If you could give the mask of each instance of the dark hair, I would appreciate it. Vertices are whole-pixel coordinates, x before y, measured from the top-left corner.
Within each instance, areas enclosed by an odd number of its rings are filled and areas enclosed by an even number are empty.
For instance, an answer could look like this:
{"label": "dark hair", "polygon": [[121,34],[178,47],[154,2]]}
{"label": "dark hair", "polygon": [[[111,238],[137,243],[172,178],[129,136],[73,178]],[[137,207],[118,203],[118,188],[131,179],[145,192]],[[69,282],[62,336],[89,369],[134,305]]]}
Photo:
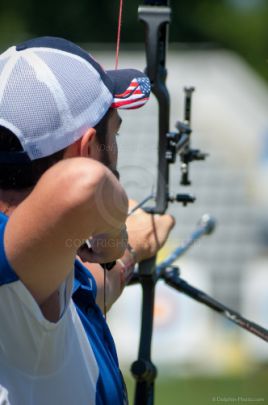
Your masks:
{"label": "dark hair", "polygon": [[[6,189],[20,190],[31,187],[34,187],[37,182],[44,172],[50,167],[62,159],[64,154],[65,149],[46,157],[34,160],[29,163],[21,164],[22,163],[16,164],[0,163],[0,189]],[[23,149],[19,140],[11,131],[4,127],[0,126],[0,151],[22,151]]]}
{"label": "dark hair", "polygon": [[[48,170],[52,166],[62,160],[66,148],[49,156],[34,160],[29,163],[23,164],[14,164],[0,163],[0,189],[9,190],[7,189],[20,190],[32,187],[34,187],[44,172]],[[2,126],[0,126],[0,151],[8,152],[17,151],[22,151],[23,149],[19,140],[13,133],[13,132]],[[100,122],[95,126],[97,139],[100,145],[105,144],[106,140],[107,125],[108,123],[110,109],[109,109]]]}
{"label": "dark hair", "polygon": [[105,115],[103,117],[99,123],[95,125],[96,135],[97,141],[98,141],[100,145],[106,145],[106,137],[108,130],[108,123],[112,109],[109,109]]}

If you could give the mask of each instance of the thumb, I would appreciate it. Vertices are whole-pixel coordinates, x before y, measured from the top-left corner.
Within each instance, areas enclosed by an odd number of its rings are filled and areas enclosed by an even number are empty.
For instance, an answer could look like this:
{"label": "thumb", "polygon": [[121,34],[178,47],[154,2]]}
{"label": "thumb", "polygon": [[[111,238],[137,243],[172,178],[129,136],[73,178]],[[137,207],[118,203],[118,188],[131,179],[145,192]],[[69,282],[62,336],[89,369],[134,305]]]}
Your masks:
{"label": "thumb", "polygon": [[128,209],[129,211],[135,207],[138,203],[137,201],[133,199],[129,199],[128,202]]}
{"label": "thumb", "polygon": [[163,226],[169,231],[171,231],[175,225],[176,222],[174,217],[172,215],[168,214],[163,214],[165,215],[161,215],[157,216],[158,221],[161,222],[162,226]]}

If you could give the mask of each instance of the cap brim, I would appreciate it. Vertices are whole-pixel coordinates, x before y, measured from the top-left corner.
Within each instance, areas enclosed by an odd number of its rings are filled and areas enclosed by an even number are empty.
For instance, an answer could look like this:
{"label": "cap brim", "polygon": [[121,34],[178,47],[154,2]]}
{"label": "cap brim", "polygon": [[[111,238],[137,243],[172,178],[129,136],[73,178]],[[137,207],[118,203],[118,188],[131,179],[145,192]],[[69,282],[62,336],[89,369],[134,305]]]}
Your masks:
{"label": "cap brim", "polygon": [[110,70],[106,72],[112,83],[112,87],[113,101],[111,108],[123,109],[134,109],[142,107],[149,99],[150,95],[151,87],[149,78],[142,72],[138,70],[132,69],[120,69],[118,70]]}

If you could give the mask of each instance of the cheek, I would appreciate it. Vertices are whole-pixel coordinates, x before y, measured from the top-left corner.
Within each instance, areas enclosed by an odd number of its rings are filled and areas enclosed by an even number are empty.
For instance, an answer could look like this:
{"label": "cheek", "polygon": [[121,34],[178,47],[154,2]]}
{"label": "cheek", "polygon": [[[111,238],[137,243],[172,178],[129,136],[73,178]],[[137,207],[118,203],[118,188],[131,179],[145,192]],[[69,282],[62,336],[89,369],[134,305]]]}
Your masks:
{"label": "cheek", "polygon": [[101,160],[102,155],[105,150],[105,145],[97,143],[96,143],[91,146],[89,156],[90,157],[96,160]]}
{"label": "cheek", "polygon": [[114,153],[116,161],[117,161],[118,157],[118,147],[116,139],[115,138],[114,145]]}
{"label": "cheek", "polygon": [[110,145],[110,159],[112,164],[115,165],[117,164],[118,154],[118,147],[116,139],[114,139]]}

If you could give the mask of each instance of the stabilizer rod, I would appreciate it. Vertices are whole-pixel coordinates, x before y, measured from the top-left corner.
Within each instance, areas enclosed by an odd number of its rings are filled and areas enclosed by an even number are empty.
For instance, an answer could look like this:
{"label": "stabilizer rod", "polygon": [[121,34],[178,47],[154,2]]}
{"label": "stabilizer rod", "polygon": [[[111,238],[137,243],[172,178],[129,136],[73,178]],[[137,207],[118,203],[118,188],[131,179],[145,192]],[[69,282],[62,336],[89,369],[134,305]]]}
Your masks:
{"label": "stabilizer rod", "polygon": [[255,335],[267,342],[268,342],[268,330],[261,326],[243,317],[238,313],[226,306],[222,304],[202,291],[190,285],[186,281],[179,277],[179,269],[176,267],[171,267],[162,272],[161,277],[168,285],[190,297],[199,302],[202,303],[221,314],[234,323],[242,328]]}

